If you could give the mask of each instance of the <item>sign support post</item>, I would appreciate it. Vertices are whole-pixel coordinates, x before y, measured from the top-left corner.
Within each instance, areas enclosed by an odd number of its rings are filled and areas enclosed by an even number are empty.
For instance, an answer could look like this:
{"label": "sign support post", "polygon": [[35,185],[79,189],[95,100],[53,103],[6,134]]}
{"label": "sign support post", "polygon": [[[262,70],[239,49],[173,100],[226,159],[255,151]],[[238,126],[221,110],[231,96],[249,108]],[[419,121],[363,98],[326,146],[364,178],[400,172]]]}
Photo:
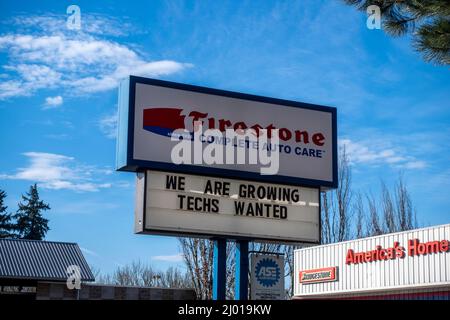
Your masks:
{"label": "sign support post", "polygon": [[235,260],[236,258],[235,280],[235,300],[248,300],[248,281],[249,261],[248,252],[249,244],[249,240],[237,240],[236,243],[236,253]]}
{"label": "sign support post", "polygon": [[213,265],[213,300],[226,300],[226,239],[214,239]]}

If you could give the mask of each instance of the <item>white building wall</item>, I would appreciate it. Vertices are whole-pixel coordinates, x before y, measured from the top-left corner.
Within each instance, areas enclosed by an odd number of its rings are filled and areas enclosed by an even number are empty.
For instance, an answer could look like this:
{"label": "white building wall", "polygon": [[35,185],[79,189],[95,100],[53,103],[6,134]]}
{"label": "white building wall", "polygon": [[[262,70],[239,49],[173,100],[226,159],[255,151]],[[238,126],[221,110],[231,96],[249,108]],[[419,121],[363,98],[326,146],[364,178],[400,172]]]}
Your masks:
{"label": "white building wall", "polygon": [[[426,289],[444,287],[450,288],[450,251],[443,253],[432,253],[427,255],[413,256],[408,256],[408,240],[417,239],[422,243],[433,241],[450,240],[450,224],[439,226],[379,236],[334,244],[311,247],[296,250],[294,255],[295,259],[294,296],[308,296],[338,294],[369,293],[397,290],[406,290],[414,288],[421,288]],[[397,240],[405,249],[405,257],[392,260],[386,260],[346,265],[346,257],[348,249],[353,249],[355,253],[375,250],[377,245],[381,245],[383,249],[391,248]],[[299,271],[318,269],[327,267],[337,267],[337,281],[305,284],[299,282]]]}

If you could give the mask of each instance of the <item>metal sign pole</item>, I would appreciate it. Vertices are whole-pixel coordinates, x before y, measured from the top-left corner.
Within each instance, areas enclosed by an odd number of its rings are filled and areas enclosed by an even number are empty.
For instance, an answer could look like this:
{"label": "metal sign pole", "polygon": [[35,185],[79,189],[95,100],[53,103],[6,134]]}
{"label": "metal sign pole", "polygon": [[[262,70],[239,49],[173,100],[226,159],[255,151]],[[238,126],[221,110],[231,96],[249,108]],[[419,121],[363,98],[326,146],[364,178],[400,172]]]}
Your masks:
{"label": "metal sign pole", "polygon": [[213,300],[226,300],[226,239],[214,239],[213,274]]}
{"label": "metal sign pole", "polygon": [[249,262],[249,258],[248,254],[249,250],[249,241],[245,240],[236,241],[236,253],[235,260],[236,258],[235,279],[235,300],[248,300],[248,282]]}

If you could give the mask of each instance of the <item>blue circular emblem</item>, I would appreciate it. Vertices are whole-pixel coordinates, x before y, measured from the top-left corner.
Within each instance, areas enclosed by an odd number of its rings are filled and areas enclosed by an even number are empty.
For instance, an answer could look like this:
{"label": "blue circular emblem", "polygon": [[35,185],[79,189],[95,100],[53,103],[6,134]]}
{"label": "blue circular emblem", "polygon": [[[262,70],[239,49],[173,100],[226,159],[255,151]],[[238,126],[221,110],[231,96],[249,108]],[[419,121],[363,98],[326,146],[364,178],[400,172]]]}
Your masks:
{"label": "blue circular emblem", "polygon": [[281,276],[281,271],[278,265],[273,259],[269,258],[264,258],[257,263],[255,270],[256,275],[256,279],[262,286],[267,287],[271,287],[275,285],[279,280]]}

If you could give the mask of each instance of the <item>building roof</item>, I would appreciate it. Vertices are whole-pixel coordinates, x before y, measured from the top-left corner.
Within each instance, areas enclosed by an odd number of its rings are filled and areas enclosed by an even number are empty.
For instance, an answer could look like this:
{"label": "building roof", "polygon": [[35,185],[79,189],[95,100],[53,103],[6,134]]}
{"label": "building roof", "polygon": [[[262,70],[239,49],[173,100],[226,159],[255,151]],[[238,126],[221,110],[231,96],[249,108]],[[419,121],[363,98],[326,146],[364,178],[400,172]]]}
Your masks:
{"label": "building roof", "polygon": [[18,279],[29,280],[52,281],[66,281],[68,277],[67,268],[72,265],[80,266],[81,281],[95,281],[94,277],[79,247],[76,243],[53,242],[47,241],[12,239],[0,239],[0,279]]}

